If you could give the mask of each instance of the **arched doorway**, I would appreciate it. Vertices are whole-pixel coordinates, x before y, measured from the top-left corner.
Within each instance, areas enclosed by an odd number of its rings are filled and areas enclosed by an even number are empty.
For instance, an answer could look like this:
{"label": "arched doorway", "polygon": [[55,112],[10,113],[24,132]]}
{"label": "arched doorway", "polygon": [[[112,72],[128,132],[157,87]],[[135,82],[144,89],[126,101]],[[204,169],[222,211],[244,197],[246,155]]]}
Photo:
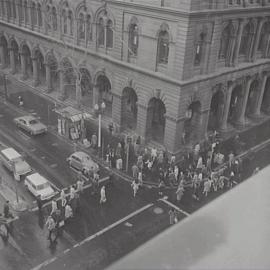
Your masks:
{"label": "arched doorway", "polygon": [[93,89],[91,77],[89,71],[85,68],[80,68],[81,78],[81,85],[82,103],[83,105],[92,108],[93,104]]}
{"label": "arched doorway", "polygon": [[74,100],[76,100],[76,75],[72,66],[72,65],[68,59],[64,59],[62,62],[63,81],[63,85],[64,95],[65,97]]}
{"label": "arched doorway", "polygon": [[201,103],[198,101],[193,101],[189,106],[186,112],[186,119],[184,123],[185,141],[188,142],[193,141],[198,139],[198,130],[200,129],[201,121]]}
{"label": "arched doorway", "polygon": [[50,91],[58,89],[60,86],[58,70],[58,64],[56,59],[54,55],[50,53],[47,57],[47,64],[49,68],[50,74],[50,81],[47,82],[48,85],[47,86]]}
{"label": "arched doorway", "polygon": [[10,57],[8,48],[8,44],[6,39],[3,35],[0,40],[0,45],[2,48],[3,52],[1,53],[1,57],[3,57],[3,59],[1,59],[1,64],[3,68],[9,67],[10,65]]}
{"label": "arched doorway", "polygon": [[229,123],[234,124],[238,119],[241,106],[242,93],[242,89],[241,85],[237,85],[233,90],[231,96],[229,111],[228,118],[228,122],[231,122]]}
{"label": "arched doorway", "polygon": [[44,62],[44,58],[42,54],[39,50],[36,50],[34,54],[34,58],[36,59],[37,63],[37,72],[38,78],[37,83],[42,85],[45,84],[46,80],[46,71]]}
{"label": "arched doorway", "polygon": [[12,40],[11,43],[11,50],[13,51],[14,55],[15,72],[16,73],[20,71],[21,69],[21,60],[19,52],[19,48],[18,43],[14,40]]}
{"label": "arched doorway", "polygon": [[224,108],[224,93],[220,90],[218,90],[212,97],[211,102],[209,115],[208,124],[208,130],[212,130],[212,131],[216,130],[220,128],[221,122],[222,117]]}
{"label": "arched doorway", "polygon": [[98,95],[98,104],[100,104],[104,101],[106,105],[105,113],[108,117],[112,117],[112,109],[113,97],[111,91],[111,85],[109,79],[104,75],[99,75],[97,79]]}
{"label": "arched doorway", "polygon": [[24,64],[25,66],[21,68],[25,71],[25,74],[23,74],[24,78],[24,79],[31,78],[32,78],[33,74],[33,65],[31,57],[31,55],[29,47],[25,44],[22,47],[22,56],[20,57],[24,57]]}
{"label": "arched doorway", "polygon": [[246,107],[245,114],[247,116],[252,115],[255,111],[259,90],[259,84],[258,80],[256,80],[252,82],[250,86],[248,98]]}
{"label": "arched doorway", "polygon": [[147,130],[146,132],[148,139],[156,141],[162,144],[163,144],[164,140],[164,135],[166,120],[165,116],[166,112],[166,108],[164,104],[161,99],[155,98],[151,98],[148,104],[147,119]]}
{"label": "arched doorway", "polygon": [[122,125],[123,129],[128,129],[135,130],[137,126],[137,102],[138,100],[137,95],[133,88],[127,87],[125,88],[124,88],[122,96]]}
{"label": "arched doorway", "polygon": [[268,77],[265,85],[264,93],[262,101],[261,110],[266,113],[270,113],[270,77]]}

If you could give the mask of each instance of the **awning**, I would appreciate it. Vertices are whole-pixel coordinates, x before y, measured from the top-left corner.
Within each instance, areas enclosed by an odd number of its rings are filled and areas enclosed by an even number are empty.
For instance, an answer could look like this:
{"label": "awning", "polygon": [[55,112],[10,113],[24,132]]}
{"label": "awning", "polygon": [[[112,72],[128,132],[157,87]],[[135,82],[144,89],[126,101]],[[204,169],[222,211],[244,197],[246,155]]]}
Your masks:
{"label": "awning", "polygon": [[59,109],[56,109],[55,112],[59,114],[63,117],[70,119],[72,122],[76,122],[81,120],[83,117],[83,113],[80,111],[70,106]]}

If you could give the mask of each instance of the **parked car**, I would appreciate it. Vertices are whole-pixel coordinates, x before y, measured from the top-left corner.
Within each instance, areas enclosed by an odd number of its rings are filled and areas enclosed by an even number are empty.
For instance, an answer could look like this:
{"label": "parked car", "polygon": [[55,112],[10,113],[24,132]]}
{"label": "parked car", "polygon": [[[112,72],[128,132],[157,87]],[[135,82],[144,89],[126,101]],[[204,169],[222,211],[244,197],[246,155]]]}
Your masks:
{"label": "parked car", "polygon": [[15,149],[11,148],[7,148],[0,151],[0,158],[3,165],[9,170],[13,173],[16,180],[20,180],[20,176],[25,175],[33,170],[31,168],[30,166],[24,159],[21,154],[18,153]]}
{"label": "parked car", "polygon": [[28,175],[25,179],[25,185],[32,194],[36,197],[40,196],[41,200],[48,200],[55,196],[56,194],[55,190],[54,190],[49,182],[46,178],[42,176],[38,173],[34,173],[30,175]]}
{"label": "parked car", "polygon": [[36,117],[32,115],[27,115],[19,117],[18,117],[14,119],[16,126],[28,132],[32,135],[36,135],[41,134],[47,132],[47,126],[40,122],[40,120]]}
{"label": "parked car", "polygon": [[68,164],[69,162],[70,167],[74,168],[79,171],[80,171],[85,175],[87,175],[91,173],[95,173],[99,171],[99,165],[93,161],[89,155],[83,152],[79,151],[72,153],[67,159]]}

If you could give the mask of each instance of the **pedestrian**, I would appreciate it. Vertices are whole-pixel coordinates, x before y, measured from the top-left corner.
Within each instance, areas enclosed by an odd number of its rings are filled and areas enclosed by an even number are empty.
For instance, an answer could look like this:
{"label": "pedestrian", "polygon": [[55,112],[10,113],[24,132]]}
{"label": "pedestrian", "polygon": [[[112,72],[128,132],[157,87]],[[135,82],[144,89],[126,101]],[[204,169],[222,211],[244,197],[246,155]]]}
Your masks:
{"label": "pedestrian", "polygon": [[142,171],[139,171],[138,176],[138,182],[139,186],[143,186],[143,176]]}
{"label": "pedestrian", "polygon": [[18,96],[19,104],[20,108],[21,107],[25,104],[24,103],[22,96]]}
{"label": "pedestrian", "polygon": [[176,164],[174,167],[174,171],[175,181],[178,182],[179,170],[179,168]]}
{"label": "pedestrian", "polygon": [[4,217],[7,218],[13,218],[13,216],[10,212],[10,209],[9,202],[7,199],[4,205],[3,211],[4,213]]}
{"label": "pedestrian", "polygon": [[260,169],[258,168],[260,167],[256,167],[253,172],[252,175],[254,175],[258,173]]}
{"label": "pedestrian", "polygon": [[70,188],[70,201],[74,199],[75,195],[75,188],[73,184]]}
{"label": "pedestrian", "polygon": [[202,170],[203,161],[201,156],[199,156],[197,163],[197,167],[196,165],[197,170],[200,170],[198,171]]}
{"label": "pedestrian", "polygon": [[51,243],[52,241],[52,237],[51,239],[52,234],[56,227],[56,224],[54,220],[51,215],[47,218],[47,220],[45,224],[47,227],[49,233],[48,236],[48,241],[49,239]]}
{"label": "pedestrian", "polygon": [[70,205],[68,204],[66,204],[65,209],[65,220],[69,219],[69,218],[73,217],[73,211]]}
{"label": "pedestrian", "polygon": [[77,192],[80,196],[83,192],[83,181],[79,179],[78,178],[77,185]]}
{"label": "pedestrian", "polygon": [[234,155],[232,151],[231,150],[228,156],[228,161],[229,167],[230,169],[232,165],[234,160]]}
{"label": "pedestrian", "polygon": [[163,196],[165,188],[165,184],[163,180],[161,180],[158,187],[159,189],[159,195],[162,196]]}
{"label": "pedestrian", "polygon": [[62,189],[60,193],[61,207],[64,208],[67,202],[66,197],[65,191]]}
{"label": "pedestrian", "polygon": [[106,200],[106,195],[105,186],[102,186],[100,193],[100,204],[101,204],[105,203],[107,199]]}
{"label": "pedestrian", "polygon": [[134,179],[135,177],[135,180],[138,176],[139,169],[137,165],[135,163],[132,167],[132,175]]}
{"label": "pedestrian", "polygon": [[58,209],[56,200],[52,200],[51,204],[52,208],[51,212],[50,216],[51,215],[57,211]]}
{"label": "pedestrian", "polygon": [[139,184],[137,180],[133,180],[131,186],[133,189],[133,196],[135,197],[139,188]]}
{"label": "pedestrian", "polygon": [[116,161],[116,169],[121,170],[122,170],[123,162],[122,158],[120,156]]}
{"label": "pedestrian", "polygon": [[36,201],[39,212],[40,214],[42,211],[42,204],[41,195],[38,195],[36,199]]}
{"label": "pedestrian", "polygon": [[176,196],[177,202],[180,202],[184,194],[184,187],[182,183],[182,181],[178,186],[177,190],[176,191]]}
{"label": "pedestrian", "polygon": [[173,225],[174,223],[175,215],[174,208],[171,208],[169,211],[169,219],[170,225]]}
{"label": "pedestrian", "polygon": [[232,188],[233,186],[234,181],[235,183],[235,175],[233,171],[232,170],[228,179],[227,186],[228,188]]}
{"label": "pedestrian", "polygon": [[206,197],[207,197],[209,192],[210,192],[211,186],[211,181],[209,177],[204,183],[204,188],[203,193],[205,196]]}
{"label": "pedestrian", "polygon": [[91,147],[95,149],[96,149],[97,143],[97,137],[96,133],[94,133],[91,138]]}

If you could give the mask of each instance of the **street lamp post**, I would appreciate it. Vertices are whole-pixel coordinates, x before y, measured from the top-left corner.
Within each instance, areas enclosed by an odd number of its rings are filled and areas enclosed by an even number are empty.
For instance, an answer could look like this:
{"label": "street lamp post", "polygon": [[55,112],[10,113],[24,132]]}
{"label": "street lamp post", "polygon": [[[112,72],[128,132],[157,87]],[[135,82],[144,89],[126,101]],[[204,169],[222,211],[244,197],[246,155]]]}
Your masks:
{"label": "street lamp post", "polygon": [[106,105],[104,101],[100,104],[102,105],[95,104],[94,108],[96,113],[98,113],[98,146],[99,152],[100,154],[101,144],[101,116],[104,111],[105,111]]}

